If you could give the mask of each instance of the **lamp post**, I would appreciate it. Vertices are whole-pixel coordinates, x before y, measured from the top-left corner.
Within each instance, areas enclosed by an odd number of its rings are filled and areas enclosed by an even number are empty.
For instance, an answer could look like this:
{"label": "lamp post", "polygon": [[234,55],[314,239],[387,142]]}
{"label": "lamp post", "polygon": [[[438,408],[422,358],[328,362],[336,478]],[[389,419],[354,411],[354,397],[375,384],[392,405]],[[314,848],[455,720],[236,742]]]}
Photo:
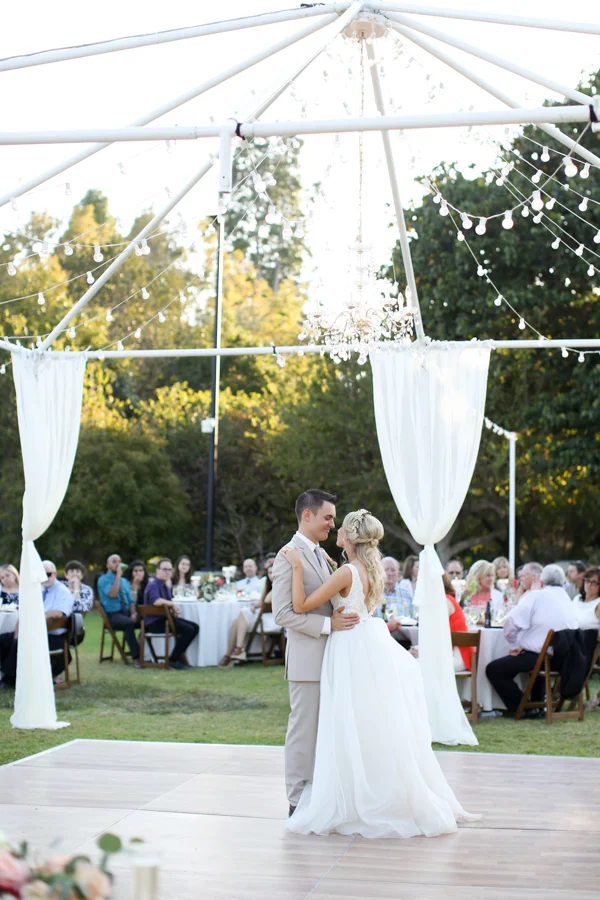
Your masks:
{"label": "lamp post", "polygon": [[[219,409],[221,357],[216,353],[212,358],[211,387],[211,406],[210,417],[202,421],[202,432],[210,434],[208,465],[206,520],[205,564],[204,569],[210,572],[214,566],[214,539],[216,480],[218,467]],[[224,217],[220,216],[216,219],[218,223],[217,236],[216,276],[215,308],[213,339],[213,346],[215,350],[220,350],[221,344],[223,286],[223,241]]]}

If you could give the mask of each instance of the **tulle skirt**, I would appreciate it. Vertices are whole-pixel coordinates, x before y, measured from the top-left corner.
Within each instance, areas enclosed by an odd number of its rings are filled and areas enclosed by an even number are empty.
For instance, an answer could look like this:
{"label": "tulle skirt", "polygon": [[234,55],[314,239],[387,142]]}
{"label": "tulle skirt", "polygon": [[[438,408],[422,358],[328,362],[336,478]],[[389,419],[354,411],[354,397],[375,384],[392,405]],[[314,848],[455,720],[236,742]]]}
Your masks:
{"label": "tulle skirt", "polygon": [[432,748],[420,667],[417,660],[392,639],[383,619],[370,618],[351,630],[333,632],[328,640],[322,668],[319,722],[313,783],[306,785],[297,808],[285,827],[292,832],[358,834],[370,838],[433,836],[457,831],[457,822],[480,818],[463,810],[446,781]]}

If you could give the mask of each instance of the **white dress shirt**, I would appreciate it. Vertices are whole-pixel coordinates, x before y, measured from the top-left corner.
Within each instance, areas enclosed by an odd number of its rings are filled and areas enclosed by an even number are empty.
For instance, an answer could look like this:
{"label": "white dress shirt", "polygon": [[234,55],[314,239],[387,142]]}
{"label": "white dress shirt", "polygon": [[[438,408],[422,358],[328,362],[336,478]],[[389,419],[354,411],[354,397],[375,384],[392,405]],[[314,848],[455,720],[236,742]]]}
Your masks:
{"label": "white dress shirt", "polygon": [[[310,550],[314,557],[315,555],[315,549],[320,553],[320,545],[314,542],[304,535],[297,531],[295,536],[304,542]],[[331,621],[329,617],[325,617],[324,620],[321,635],[329,635],[331,632]],[[327,573],[327,566],[325,558],[323,556],[322,561],[323,571]]]}
{"label": "white dress shirt", "polygon": [[567,629],[577,629],[579,625],[571,602],[563,587],[548,586],[541,589],[527,592],[516,607],[511,610],[504,624],[504,635],[508,643],[539,654],[550,629],[557,631]]}
{"label": "white dress shirt", "polygon": [[600,602],[600,598],[590,601],[584,601],[578,596],[573,600],[571,605],[578,622],[578,627],[585,630],[592,629],[600,629],[600,621],[596,614],[596,608]]}
{"label": "white dress shirt", "polygon": [[256,592],[260,592],[262,584],[261,580],[257,575],[249,577],[245,577],[236,582],[236,588],[248,594]]}

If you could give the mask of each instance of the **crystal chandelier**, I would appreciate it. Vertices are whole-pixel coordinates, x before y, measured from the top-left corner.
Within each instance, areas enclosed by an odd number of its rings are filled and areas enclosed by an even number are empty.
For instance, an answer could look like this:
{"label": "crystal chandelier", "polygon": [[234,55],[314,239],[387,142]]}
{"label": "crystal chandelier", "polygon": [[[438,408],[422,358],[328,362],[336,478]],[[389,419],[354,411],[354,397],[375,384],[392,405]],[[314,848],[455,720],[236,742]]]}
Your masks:
{"label": "crystal chandelier", "polygon": [[[413,316],[410,291],[407,286],[405,297],[388,279],[378,279],[373,261],[373,246],[363,241],[363,133],[359,132],[358,142],[359,150],[358,224],[356,240],[349,245],[349,281],[347,298],[333,308],[321,300],[311,303],[305,310],[305,316],[299,340],[307,340],[311,345],[322,343],[331,347],[331,358],[336,362],[349,359],[355,351],[358,355],[358,364],[365,364],[370,351],[381,341],[409,339],[413,328]],[[361,40],[361,70],[362,82],[361,115],[364,115],[364,42]]]}

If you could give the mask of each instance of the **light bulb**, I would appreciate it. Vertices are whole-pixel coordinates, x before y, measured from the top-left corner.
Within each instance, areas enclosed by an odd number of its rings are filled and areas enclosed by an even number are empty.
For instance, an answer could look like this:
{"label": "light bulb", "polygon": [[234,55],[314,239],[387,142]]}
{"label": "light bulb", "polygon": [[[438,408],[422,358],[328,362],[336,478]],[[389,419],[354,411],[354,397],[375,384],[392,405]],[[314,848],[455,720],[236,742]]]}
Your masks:
{"label": "light bulb", "polygon": [[580,172],[580,177],[584,179],[588,178],[590,174],[590,164],[586,163]]}
{"label": "light bulb", "polygon": [[75,327],[71,327],[68,331],[68,336],[70,339],[74,339],[76,336],[76,331]]}
{"label": "light bulb", "polygon": [[286,364],[286,360],[285,357],[278,353],[276,356],[277,365],[281,368],[284,368]]}
{"label": "light bulb", "polygon": [[219,214],[224,216],[227,212],[228,207],[225,203],[221,201],[218,205],[217,209]]}
{"label": "light bulb", "polygon": [[565,157],[564,162],[565,169],[565,173],[566,177],[570,178],[576,176],[578,173],[578,169],[576,165],[573,160],[569,157]]}
{"label": "light bulb", "polygon": [[117,343],[117,349],[118,351],[122,351],[123,349],[123,343],[120,339]]}
{"label": "light bulb", "polygon": [[439,204],[440,203],[442,198],[440,193],[435,193],[433,197],[433,202],[437,204]]}
{"label": "light bulb", "polygon": [[44,293],[39,291],[38,296],[38,303],[40,306],[44,305],[45,301]]}
{"label": "light bulb", "polygon": [[479,277],[483,277],[486,274],[485,271],[484,267],[481,265],[479,265],[477,269],[477,274]]}
{"label": "light bulb", "polygon": [[513,211],[509,210],[504,213],[504,217],[502,221],[502,227],[507,230],[512,229],[514,224],[512,216],[512,212]]}
{"label": "light bulb", "polygon": [[495,306],[499,307],[502,305],[503,299],[502,295],[498,295],[495,299],[494,302]]}
{"label": "light bulb", "polygon": [[550,155],[547,147],[544,147],[540,159],[544,162],[548,162],[550,159]]}
{"label": "light bulb", "polygon": [[541,170],[537,170],[532,177],[532,182],[536,184],[541,180],[542,173]]}
{"label": "light bulb", "polygon": [[571,283],[571,279],[568,277],[566,277],[564,281],[564,283],[566,287],[570,286]]}
{"label": "light bulb", "polygon": [[66,256],[74,255],[73,254],[73,249],[70,244],[71,243],[66,243],[64,247],[64,251]]}
{"label": "light bulb", "polygon": [[469,229],[472,227],[473,223],[469,216],[467,214],[463,214],[461,218],[462,227],[465,229]]}
{"label": "light bulb", "polygon": [[486,233],[486,222],[488,221],[483,217],[479,219],[479,222],[475,229],[475,231],[478,235],[482,235]]}
{"label": "light bulb", "polygon": [[463,233],[459,231],[458,233],[457,231],[457,239],[459,242],[463,242],[465,241],[465,237]]}
{"label": "light bulb", "polygon": [[532,200],[531,204],[532,208],[537,212],[541,211],[544,207],[544,202],[540,190],[536,190],[532,196]]}
{"label": "light bulb", "polygon": [[587,273],[590,277],[594,276],[595,272],[595,267],[592,265],[591,264],[588,268]]}
{"label": "light bulb", "polygon": [[539,212],[534,216],[532,221],[536,224],[538,224],[542,221],[543,213]]}
{"label": "light bulb", "polygon": [[556,202],[555,198],[553,197],[552,197],[546,201],[546,209],[548,210],[552,210]]}
{"label": "light bulb", "polygon": [[65,185],[65,195],[67,196],[71,196],[72,192],[70,183],[67,182]]}
{"label": "light bulb", "polygon": [[135,255],[139,257],[143,255],[143,250],[141,244],[137,243],[135,250]]}
{"label": "light bulb", "polygon": [[448,205],[446,200],[442,199],[439,212],[441,216],[448,216],[449,212]]}
{"label": "light bulb", "polygon": [[210,236],[214,234],[215,232],[215,228],[213,224],[211,222],[207,228],[205,232],[205,236]]}
{"label": "light bulb", "polygon": [[285,240],[290,240],[293,235],[293,231],[288,221],[282,229],[282,238]]}
{"label": "light bulb", "polygon": [[16,268],[13,262],[12,261],[8,263],[8,265],[7,270],[9,275],[12,276],[16,275]]}
{"label": "light bulb", "polygon": [[182,304],[186,302],[186,298],[184,293],[183,290],[180,290],[179,293],[179,299]]}
{"label": "light bulb", "polygon": [[98,358],[100,361],[104,360],[105,356],[103,351],[99,349],[98,354]]}
{"label": "light bulb", "polygon": [[561,353],[562,357],[564,358],[568,358],[569,354],[569,353],[566,347],[563,347]]}
{"label": "light bulb", "polygon": [[551,245],[552,249],[558,249],[561,243],[560,238],[557,237],[552,243]]}
{"label": "light bulb", "polygon": [[7,365],[3,364],[1,365],[0,366],[0,375],[4,375],[6,372],[6,366]]}
{"label": "light bulb", "polygon": [[277,220],[277,211],[275,206],[269,205],[267,213],[265,217],[265,223],[270,225],[271,224],[276,224]]}
{"label": "light bulb", "polygon": [[254,190],[258,193],[263,193],[266,189],[266,185],[262,178],[258,177],[253,181]]}
{"label": "light bulb", "polygon": [[529,211],[528,207],[524,205],[522,208],[521,213],[521,214],[523,218],[527,218],[529,215]]}
{"label": "light bulb", "polygon": [[524,319],[522,318],[520,318],[519,324],[518,326],[520,330],[524,330],[526,328],[526,324]]}
{"label": "light bulb", "polygon": [[581,212],[586,211],[588,207],[588,198],[584,197],[578,207]]}
{"label": "light bulb", "polygon": [[585,248],[586,247],[582,244],[581,243],[575,251],[575,253],[579,258],[583,255]]}
{"label": "light bulb", "polygon": [[585,357],[583,352],[581,352],[578,357],[578,362],[580,363],[584,363],[585,361]]}
{"label": "light bulb", "polygon": [[94,283],[95,279],[91,271],[88,271],[86,276],[86,280],[89,285],[91,285]]}
{"label": "light bulb", "polygon": [[504,185],[505,181],[503,177],[498,177],[500,178],[496,179],[496,185],[500,187],[501,187]]}
{"label": "light bulb", "polygon": [[140,328],[139,328],[134,332],[134,336],[136,339],[140,339],[142,333]]}
{"label": "light bulb", "polygon": [[165,322],[165,316],[163,312],[161,311],[158,315],[158,320],[161,324]]}
{"label": "light bulb", "polygon": [[94,252],[93,259],[96,262],[101,262],[103,259],[103,255],[101,251],[100,246],[96,245],[94,248]]}
{"label": "light bulb", "polygon": [[109,323],[113,321],[113,317],[112,312],[111,310],[108,310],[105,317],[107,322]]}
{"label": "light bulb", "polygon": [[600,243],[600,230],[594,235],[593,240],[596,243]]}
{"label": "light bulb", "polygon": [[146,287],[143,287],[141,293],[142,298],[145,300],[149,299],[150,295]]}
{"label": "light bulb", "polygon": [[141,243],[141,249],[142,255],[149,255],[151,251],[147,240],[143,239]]}

